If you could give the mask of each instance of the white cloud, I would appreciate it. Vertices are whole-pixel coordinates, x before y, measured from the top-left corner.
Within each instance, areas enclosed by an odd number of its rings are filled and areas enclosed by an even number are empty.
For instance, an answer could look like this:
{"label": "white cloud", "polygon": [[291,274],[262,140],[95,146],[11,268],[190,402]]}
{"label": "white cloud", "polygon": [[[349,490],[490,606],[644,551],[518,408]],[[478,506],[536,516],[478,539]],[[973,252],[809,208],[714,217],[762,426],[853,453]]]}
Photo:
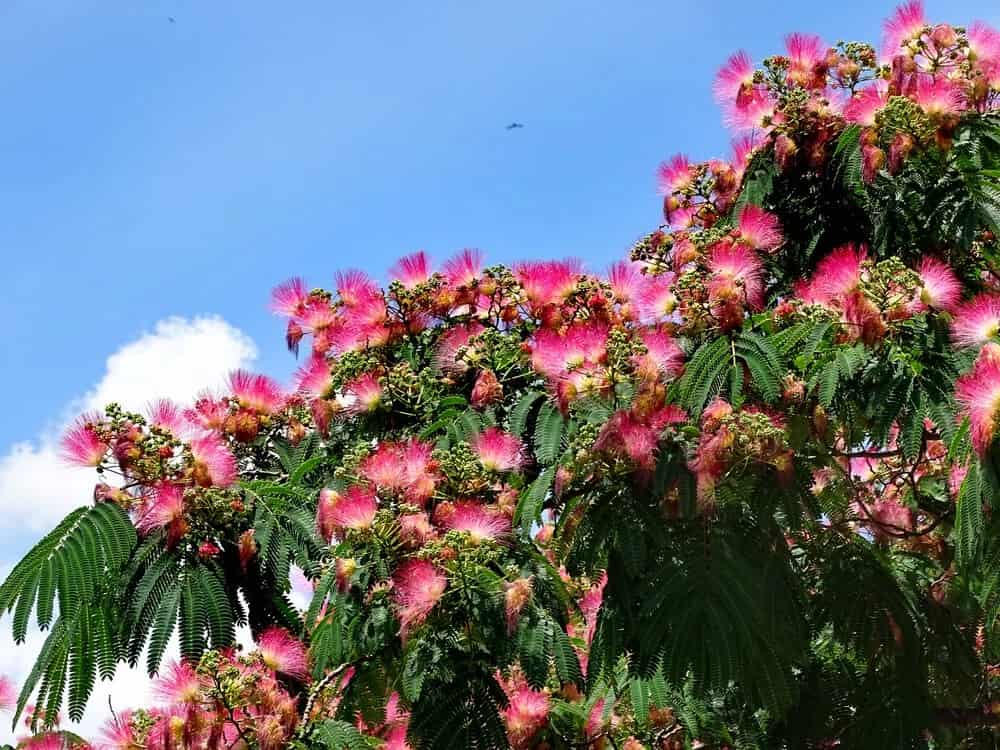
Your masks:
{"label": "white cloud", "polygon": [[[105,372],[100,381],[70,405],[70,413],[102,407],[112,400],[131,410],[140,410],[152,399],[164,397],[182,402],[189,401],[202,389],[220,386],[229,370],[248,366],[258,355],[252,339],[217,316],[188,319],[174,317],[159,322],[152,332],[146,332],[108,357]],[[0,533],[38,538],[69,511],[89,501],[96,478],[93,471],[66,466],[58,456],[58,431],[44,433],[35,441],[15,444],[0,459]],[[116,710],[147,703],[149,682],[141,666],[135,670],[120,668],[111,682],[99,682],[89,702],[87,715],[79,726],[66,725],[93,739],[108,714],[108,698]],[[35,631],[30,633],[25,645],[14,646],[8,620],[0,618],[0,673],[22,684],[46,635]],[[0,717],[0,743],[10,742],[17,733],[11,733],[7,717]],[[9,573],[11,563],[0,548],[0,581]]]}

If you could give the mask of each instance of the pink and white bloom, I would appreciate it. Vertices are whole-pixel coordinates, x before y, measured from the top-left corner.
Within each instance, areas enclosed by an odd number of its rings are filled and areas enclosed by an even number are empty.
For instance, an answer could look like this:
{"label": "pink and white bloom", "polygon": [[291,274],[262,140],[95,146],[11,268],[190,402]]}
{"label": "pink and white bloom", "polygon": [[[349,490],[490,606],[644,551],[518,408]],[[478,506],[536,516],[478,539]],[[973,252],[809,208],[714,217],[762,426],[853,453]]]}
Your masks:
{"label": "pink and white bloom", "polygon": [[274,414],[283,408],[286,398],[280,385],[271,378],[265,375],[252,373],[242,370],[236,370],[229,375],[228,384],[230,392],[243,408],[250,409],[260,414]]}
{"label": "pink and white bloom", "polygon": [[477,436],[474,440],[472,446],[484,468],[490,471],[499,472],[515,471],[523,465],[525,460],[523,444],[517,436],[503,431],[495,427],[489,427]]}
{"label": "pink and white bloom", "polygon": [[713,93],[717,102],[725,107],[735,107],[745,103],[750,97],[754,87],[753,79],[754,73],[754,67],[751,59],[745,51],[740,50],[730,56],[718,72],[713,83]]}
{"label": "pink and white bloom", "polygon": [[883,24],[882,46],[881,53],[883,60],[887,61],[901,53],[901,48],[904,42],[911,40],[917,36],[927,24],[924,14],[923,3],[919,0],[913,0],[897,7],[892,15]]}
{"label": "pink and white bloom", "polygon": [[667,272],[654,276],[644,277],[635,305],[640,321],[646,323],[662,321],[672,315],[677,308],[678,300],[673,287],[677,275],[672,272]]}
{"label": "pink and white bloom", "polygon": [[849,122],[866,127],[872,127],[875,123],[876,114],[887,104],[887,94],[882,86],[872,85],[858,92],[848,100],[843,109],[843,117]]}
{"label": "pink and white bloom", "polygon": [[183,523],[184,505],[184,490],[182,486],[174,483],[163,482],[157,485],[146,497],[139,507],[135,521],[136,528],[143,534],[147,534],[157,529],[168,528],[175,542],[184,532]]}
{"label": "pink and white bloom", "polygon": [[982,349],[971,371],[955,380],[956,398],[969,414],[973,447],[980,456],[984,456],[995,439],[1000,415],[1000,345],[988,343]]}
{"label": "pink and white bloom", "polygon": [[466,248],[457,255],[446,262],[443,267],[443,273],[448,283],[454,287],[461,287],[468,286],[481,277],[483,260],[482,251],[472,248]]}
{"label": "pink and white bloom", "polygon": [[809,291],[806,301],[811,303],[828,304],[839,301],[856,289],[861,279],[862,264],[867,258],[866,248],[848,244],[835,249],[820,262],[809,286]]}
{"label": "pink and white bloom", "polygon": [[16,708],[17,691],[12,681],[8,678],[4,676],[0,676],[0,712],[11,712]]}
{"label": "pink and white bloom", "polygon": [[671,378],[679,375],[683,368],[685,357],[684,352],[674,339],[667,333],[656,330],[644,330],[640,335],[647,352],[643,355],[638,355],[635,359],[638,370],[645,374]]}
{"label": "pink and white bloom", "polygon": [[296,372],[295,379],[297,392],[311,399],[323,398],[327,397],[332,386],[332,378],[330,362],[323,356],[314,355]]}
{"label": "pink and white bloom", "polygon": [[190,442],[191,453],[194,461],[193,468],[193,477],[197,485],[204,487],[212,486],[221,487],[228,487],[235,483],[237,476],[236,460],[225,441],[213,434],[197,438]]}
{"label": "pink and white bloom", "polygon": [[351,530],[358,531],[370,528],[378,508],[378,501],[374,494],[362,487],[352,486],[342,493],[326,489],[321,490],[317,513],[318,526],[325,539],[330,539],[333,535]]}
{"label": "pink and white bloom", "polygon": [[668,160],[661,163],[657,171],[659,192],[664,195],[669,195],[683,191],[691,186],[696,176],[695,168],[684,154],[678,154],[673,156]]}
{"label": "pink and white bloom", "polygon": [[962,287],[960,282],[950,267],[946,264],[932,257],[924,257],[918,269],[921,285],[919,292],[919,300],[921,304],[933,309],[949,311],[955,309],[961,297]]}
{"label": "pink and white bloom", "polygon": [[130,710],[124,710],[113,716],[105,722],[101,729],[100,742],[97,747],[101,750],[134,750],[142,746],[134,730],[132,722],[134,713]]}
{"label": "pink and white bloom", "polygon": [[168,431],[176,437],[182,437],[189,427],[182,408],[168,399],[159,399],[148,404],[147,411],[149,425]]}
{"label": "pink and white bloom", "polygon": [[713,297],[718,297],[723,289],[728,290],[731,282],[736,282],[742,289],[743,297],[750,310],[760,310],[764,304],[764,290],[761,274],[762,265],[755,252],[743,246],[722,244],[714,245],[709,255],[709,267],[714,275],[709,290]]}
{"label": "pink and white bloom", "polygon": [[169,705],[188,704],[197,704],[200,700],[200,680],[194,668],[186,662],[178,661],[169,664],[164,668],[153,682],[153,693],[157,700]]}
{"label": "pink and white bloom", "polygon": [[776,250],[784,240],[783,235],[778,217],[753,204],[748,203],[743,208],[739,216],[738,227],[740,239],[758,251],[770,253]]}
{"label": "pink and white bloom", "polygon": [[293,318],[301,315],[309,295],[309,291],[304,281],[298,277],[287,280],[276,287],[272,290],[270,308],[272,312],[285,317]]}
{"label": "pink and white bloom", "polygon": [[448,504],[439,505],[435,518],[443,528],[468,534],[472,541],[477,544],[487,541],[495,541],[510,535],[511,521],[509,517],[494,508],[475,501],[461,501],[452,505]]}
{"label": "pink and white bloom", "polygon": [[574,290],[583,271],[581,261],[574,259],[566,259],[561,261],[536,261],[519,263],[514,268],[514,274],[521,284],[530,303],[536,307],[562,303]]}
{"label": "pink and white bloom", "polygon": [[95,467],[100,466],[110,447],[99,435],[97,427],[101,422],[101,416],[95,412],[81,414],[65,433],[61,441],[62,458],[69,463],[85,467]]}
{"label": "pink and white bloom", "polygon": [[393,594],[401,627],[400,634],[404,641],[412,630],[424,622],[444,593],[448,583],[445,575],[430,561],[419,559],[410,559],[401,564],[393,575]]}
{"label": "pink and white bloom", "polygon": [[410,289],[429,280],[431,273],[429,259],[424,251],[418,251],[397,261],[390,271],[391,278],[402,283],[405,288]]}
{"label": "pink and white bloom", "polygon": [[383,389],[378,376],[371,372],[360,375],[346,385],[342,395],[337,398],[346,413],[353,415],[367,414],[375,411],[381,405],[383,394]]}
{"label": "pink and white bloom", "polygon": [[961,89],[953,82],[943,77],[932,78],[925,76],[921,76],[917,84],[916,93],[912,96],[930,118],[938,118],[957,113],[965,109],[965,101]]}
{"label": "pink and white bloom", "polygon": [[550,707],[550,699],[548,693],[543,690],[536,690],[530,687],[520,670],[515,667],[507,679],[498,671],[495,677],[508,698],[508,705],[502,712],[502,716],[512,750],[526,750],[532,746],[532,738],[547,724]]}
{"label": "pink and white bloom", "polygon": [[275,671],[301,681],[307,681],[309,674],[308,658],[305,645],[283,628],[277,627],[271,627],[261,634],[257,641],[257,648],[265,665]]}
{"label": "pink and white bloom", "polygon": [[1000,331],[1000,295],[995,294],[983,293],[957,307],[952,325],[952,335],[955,342],[962,346],[980,346],[995,339]]}
{"label": "pink and white bloom", "polygon": [[435,362],[442,372],[450,374],[456,374],[464,372],[468,369],[468,363],[459,358],[459,353],[464,351],[468,355],[471,339],[479,335],[485,330],[483,326],[475,321],[468,324],[449,328],[442,333],[437,343],[437,350],[435,356]]}

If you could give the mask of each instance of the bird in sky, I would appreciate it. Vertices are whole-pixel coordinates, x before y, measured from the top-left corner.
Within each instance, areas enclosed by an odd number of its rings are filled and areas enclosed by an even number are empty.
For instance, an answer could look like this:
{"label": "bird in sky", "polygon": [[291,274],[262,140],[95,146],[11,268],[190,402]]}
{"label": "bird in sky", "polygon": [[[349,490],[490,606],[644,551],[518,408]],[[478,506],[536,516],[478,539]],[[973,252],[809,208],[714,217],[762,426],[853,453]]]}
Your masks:
{"label": "bird in sky", "polygon": [[505,129],[509,131],[516,129],[524,128],[524,124],[517,122],[513,122],[508,124]]}

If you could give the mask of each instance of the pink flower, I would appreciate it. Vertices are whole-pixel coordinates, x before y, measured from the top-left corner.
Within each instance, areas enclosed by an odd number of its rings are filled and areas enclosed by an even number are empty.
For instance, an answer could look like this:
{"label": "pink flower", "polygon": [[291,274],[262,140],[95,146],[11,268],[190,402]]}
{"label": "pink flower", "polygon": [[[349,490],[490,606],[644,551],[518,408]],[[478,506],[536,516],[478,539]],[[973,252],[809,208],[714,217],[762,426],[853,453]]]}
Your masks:
{"label": "pink flower", "polygon": [[428,280],[431,274],[429,260],[425,252],[420,251],[401,258],[390,270],[390,277],[401,282],[405,288],[410,289]]}
{"label": "pink flower", "polygon": [[952,325],[952,335],[955,342],[961,346],[979,346],[995,339],[1000,331],[1000,295],[983,293],[957,307]]}
{"label": "pink flower", "polygon": [[661,163],[658,169],[658,180],[659,192],[664,195],[670,195],[684,190],[692,185],[696,175],[693,166],[685,155],[678,154],[673,156],[668,160]]}
{"label": "pink flower", "polygon": [[487,470],[497,472],[515,471],[523,465],[524,461],[523,446],[519,438],[514,435],[502,431],[495,427],[489,427],[475,438],[472,446],[479,458],[481,463]]}
{"label": "pink flower", "polygon": [[969,412],[973,447],[980,456],[984,456],[992,444],[996,434],[998,419],[1000,415],[1000,345],[988,343],[982,349],[971,371],[956,379],[956,399]]}
{"label": "pink flower", "polygon": [[0,711],[5,712],[13,711],[16,706],[17,700],[17,691],[14,685],[10,679],[0,675]]}
{"label": "pink flower", "polygon": [[320,491],[320,498],[317,511],[318,515],[318,525],[325,538],[329,538],[335,533],[341,533],[348,530],[362,530],[370,528],[379,506],[375,495],[358,486],[352,486],[342,494],[335,491],[325,489]]}
{"label": "pink flower", "polygon": [[292,278],[275,287],[272,292],[270,308],[274,313],[290,318],[299,316],[302,312],[309,295],[305,282],[300,278]]}
{"label": "pink flower", "polygon": [[371,304],[373,300],[383,301],[382,292],[376,283],[362,271],[356,270],[346,270],[338,273],[335,281],[337,293],[344,305],[350,308],[356,308]]}
{"label": "pink flower", "polygon": [[496,678],[508,698],[508,706],[501,711],[512,750],[526,750],[532,746],[532,738],[547,724],[550,707],[550,700],[546,691],[531,689],[520,670],[515,668],[507,680],[497,671]]}
{"label": "pink flower", "polygon": [[532,580],[528,578],[520,578],[504,584],[505,615],[507,624],[508,634],[514,634],[521,613],[530,600],[532,593]]}
{"label": "pink flower", "polygon": [[727,125],[736,130],[760,130],[768,132],[777,120],[776,112],[777,104],[768,92],[760,90],[754,90],[752,94],[740,105],[726,109],[724,119]]}
{"label": "pink flower", "polygon": [[920,276],[921,286],[919,293],[919,299],[922,304],[933,309],[950,311],[954,309],[960,300],[962,288],[958,279],[950,267],[946,264],[931,257],[924,257],[921,262],[918,272]]}
{"label": "pink flower", "polygon": [[479,335],[485,330],[483,326],[476,322],[449,328],[444,331],[437,342],[437,349],[434,360],[443,373],[456,374],[464,372],[468,369],[468,363],[458,358],[459,352],[468,348],[472,338]]}
{"label": "pink flower", "polygon": [[713,92],[717,102],[726,107],[733,107],[744,103],[749,99],[754,86],[753,82],[754,66],[748,54],[744,51],[740,50],[730,56],[718,72],[713,84]]}
{"label": "pink flower", "polygon": [[862,90],[849,99],[843,110],[843,116],[849,122],[861,125],[865,127],[872,127],[875,123],[875,116],[885,105],[887,101],[886,93],[881,86],[871,86]]}
{"label": "pink flower", "polygon": [[739,217],[738,227],[741,240],[760,252],[770,253],[777,249],[782,243],[784,239],[778,217],[755,205],[747,203],[743,208]]}
{"label": "pink flower", "polygon": [[224,441],[216,435],[209,435],[192,440],[190,444],[191,453],[194,460],[193,471],[193,477],[197,485],[204,487],[212,486],[221,487],[229,487],[237,480],[237,471],[235,458]]}
{"label": "pink flower", "polygon": [[142,534],[147,534],[157,529],[169,527],[170,535],[175,543],[186,530],[183,522],[184,504],[184,488],[178,484],[164,482],[156,485],[140,507],[135,522],[136,527]]}
{"label": "pink flower", "polygon": [[294,637],[285,628],[271,627],[261,634],[257,641],[257,648],[266,666],[270,669],[298,680],[303,681],[308,680],[309,670],[306,649],[303,643]]}
{"label": "pink flower", "polygon": [[509,517],[493,508],[474,501],[460,501],[453,505],[443,504],[439,505],[435,517],[445,529],[467,533],[476,544],[486,541],[494,541],[510,535],[511,522]]}
{"label": "pink flower", "polygon": [[448,283],[454,287],[469,286],[482,275],[482,253],[477,249],[468,248],[463,250],[456,256],[446,262],[443,267],[443,273]]}
{"label": "pink flower", "polygon": [[981,67],[1000,60],[1000,33],[996,29],[981,21],[976,21],[967,28],[967,37],[969,44],[969,50],[973,58]]}
{"label": "pink flower", "polygon": [[401,541],[410,548],[419,548],[436,536],[436,532],[432,525],[426,512],[404,514],[399,516],[400,536]]}
{"label": "pink flower", "polygon": [[174,662],[169,664],[153,682],[153,693],[157,700],[169,705],[184,704],[197,704],[200,700],[200,680],[193,667],[186,662]]}
{"label": "pink flower", "polygon": [[638,355],[635,359],[638,370],[644,374],[655,377],[661,376],[669,378],[679,375],[683,368],[685,357],[684,351],[669,334],[656,330],[646,330],[639,334],[647,351],[645,355]]}
{"label": "pink flower", "polygon": [[793,33],[786,37],[785,42],[789,61],[788,76],[790,80],[800,85],[812,88],[823,88],[825,84],[825,75],[817,75],[816,69],[823,61],[826,49],[820,37],[811,34]]}
{"label": "pink flower", "polygon": [[243,370],[236,370],[229,375],[228,383],[231,394],[239,401],[241,407],[250,409],[260,414],[274,414],[283,408],[286,398],[279,384],[267,375],[249,373]]}
{"label": "pink flower", "polygon": [[147,410],[150,425],[171,432],[176,438],[181,436],[188,430],[188,424],[184,416],[184,412],[178,405],[167,399],[159,399],[148,405]]}
{"label": "pink flower", "polygon": [[101,416],[95,412],[82,414],[66,432],[61,440],[62,456],[65,461],[79,466],[92,467],[100,466],[110,446],[99,436],[97,427],[101,422]]}
{"label": "pink flower", "polygon": [[763,137],[757,132],[752,132],[733,140],[732,145],[732,165],[738,177],[742,176],[753,154],[763,145],[764,141]]}
{"label": "pink flower", "polygon": [[714,275],[709,291],[716,297],[720,296],[719,289],[728,289],[728,282],[734,282],[742,288],[742,296],[748,306],[753,310],[760,310],[764,304],[764,291],[761,275],[761,263],[755,252],[743,246],[722,244],[714,245],[709,256],[709,267]]}
{"label": "pink flower", "polygon": [[141,746],[136,736],[132,722],[134,713],[130,710],[124,710],[106,721],[101,730],[101,740],[97,747],[101,750],[134,750]]}
{"label": "pink flower", "polygon": [[917,88],[913,98],[931,118],[941,117],[962,111],[965,107],[962,92],[955,83],[943,77],[932,79],[926,76],[921,76],[917,84]]}
{"label": "pink flower", "polygon": [[431,561],[411,558],[400,565],[393,576],[393,593],[401,626],[400,634],[404,641],[412,629],[423,623],[442,596],[447,586],[447,579]]}
{"label": "pink flower", "polygon": [[913,0],[897,7],[893,14],[883,24],[883,30],[881,56],[887,61],[900,53],[900,49],[904,42],[913,38],[927,25],[924,15],[923,4],[918,0]]}
{"label": "pink flower", "polygon": [[536,261],[519,263],[514,268],[514,274],[521,284],[530,303],[536,307],[562,303],[576,287],[579,278],[582,273],[582,263],[575,259],[568,259],[560,261]]}
{"label": "pink flower", "polygon": [[326,398],[332,386],[332,378],[330,362],[323,356],[313,355],[295,374],[296,391],[311,399]]}
{"label": "pink flower", "polygon": [[385,442],[379,444],[375,451],[363,460],[359,468],[360,475],[375,486],[379,493],[401,494],[407,501],[422,506],[433,493],[438,481],[438,464],[432,459],[433,445],[416,439],[411,439],[405,443]]}
{"label": "pink flower", "polygon": [[640,321],[645,323],[658,322],[668,317],[675,311],[678,302],[673,286],[677,276],[671,272],[666,272],[655,276],[644,277],[636,302],[636,309]]}
{"label": "pink flower", "polygon": [[827,304],[840,299],[856,289],[860,281],[862,264],[868,255],[864,246],[856,247],[848,243],[835,249],[818,264],[811,286],[813,298],[807,301]]}
{"label": "pink flower", "polygon": [[383,394],[383,389],[376,374],[369,372],[359,376],[345,385],[343,396],[339,399],[346,413],[353,415],[358,415],[372,413],[381,405]]}
{"label": "pink flower", "polygon": [[210,431],[221,430],[229,414],[229,405],[222,399],[217,398],[209,392],[202,392],[198,397],[193,407],[185,410],[184,415],[185,420],[194,427]]}
{"label": "pink flower", "polygon": [[623,304],[635,301],[643,286],[645,278],[641,271],[641,264],[634,262],[619,261],[610,267],[608,275],[609,284],[617,300]]}

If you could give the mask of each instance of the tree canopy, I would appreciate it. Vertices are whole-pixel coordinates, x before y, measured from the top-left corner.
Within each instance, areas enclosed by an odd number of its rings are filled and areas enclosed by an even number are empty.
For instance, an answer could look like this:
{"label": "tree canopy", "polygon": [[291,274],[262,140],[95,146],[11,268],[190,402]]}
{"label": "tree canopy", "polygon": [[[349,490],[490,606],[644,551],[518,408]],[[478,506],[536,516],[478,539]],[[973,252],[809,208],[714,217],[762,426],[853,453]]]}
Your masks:
{"label": "tree canopy", "polygon": [[[286,343],[303,362],[290,390],[265,375],[234,371],[224,393],[206,393],[190,406],[158,401],[140,415],[115,406],[79,418],[63,439],[67,459],[98,471],[93,501],[72,512],[17,564],[0,588],[0,611],[12,613],[14,638],[23,642],[32,620],[49,633],[20,692],[0,681],[0,700],[29,725],[24,747],[69,748],[88,744],[59,726],[60,710],[79,720],[96,683],[124,663],[145,665],[160,704],[114,713],[96,747],[128,749],[419,748],[950,748],[991,746],[1000,735],[1000,451],[1000,33],[985,25],[934,24],[913,1],[886,21],[880,47],[792,33],[783,52],[754,65],[744,52],[733,55],[718,74],[714,91],[737,138],[731,158],[697,163],[677,155],[659,167],[665,220],[601,275],[570,259],[487,266],[478,250],[464,250],[436,269],[422,251],[400,259],[384,288],[360,271],[342,271],[329,292],[293,278],[273,290],[272,309],[287,320]],[[313,595],[304,612],[289,599],[290,579],[301,572]],[[165,658],[176,637],[181,659]]]}

